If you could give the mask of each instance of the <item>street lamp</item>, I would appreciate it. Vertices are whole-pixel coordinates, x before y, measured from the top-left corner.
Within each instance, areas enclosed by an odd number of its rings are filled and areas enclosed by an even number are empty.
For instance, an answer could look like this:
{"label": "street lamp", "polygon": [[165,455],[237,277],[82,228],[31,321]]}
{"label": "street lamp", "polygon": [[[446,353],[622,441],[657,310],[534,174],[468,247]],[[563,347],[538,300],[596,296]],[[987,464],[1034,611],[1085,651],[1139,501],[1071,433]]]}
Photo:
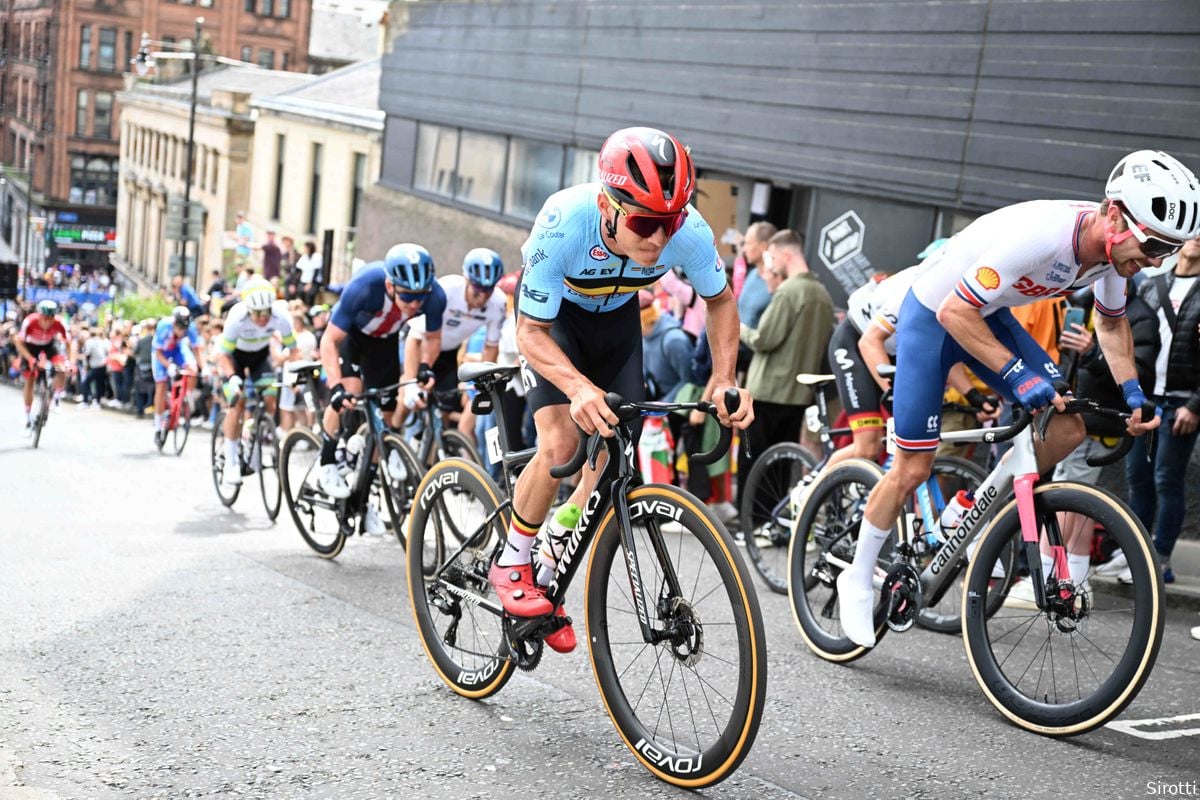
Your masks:
{"label": "street lamp", "polygon": [[[191,53],[169,54],[150,52],[150,45],[154,43],[147,32],[143,32],[138,53],[130,62],[140,78],[152,74],[156,67],[155,55],[171,58],[188,58],[192,61],[188,135],[185,174],[185,186],[181,226],[181,235],[176,245],[177,255],[180,265],[180,275],[186,277],[186,249],[190,234],[190,199],[193,177],[198,78],[202,56],[200,52],[202,28],[205,21],[203,16],[195,18],[195,30]],[[198,290],[200,279],[200,269],[199,248],[197,247],[194,285]]]}

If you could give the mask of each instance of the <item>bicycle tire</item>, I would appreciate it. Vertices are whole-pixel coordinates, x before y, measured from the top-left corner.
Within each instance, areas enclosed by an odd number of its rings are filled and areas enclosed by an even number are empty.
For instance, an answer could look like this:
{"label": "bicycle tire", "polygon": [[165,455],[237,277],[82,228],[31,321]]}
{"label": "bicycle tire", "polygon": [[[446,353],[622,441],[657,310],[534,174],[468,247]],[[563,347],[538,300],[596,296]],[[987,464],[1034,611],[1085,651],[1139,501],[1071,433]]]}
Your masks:
{"label": "bicycle tire", "polygon": [[792,524],[788,501],[791,490],[816,466],[816,459],[807,449],[796,443],[782,442],[771,446],[755,459],[740,494],[740,518],[746,552],[752,565],[772,592],[787,594],[788,543],[790,539]]}
{"label": "bicycle tire", "polygon": [[40,442],[40,437],[48,418],[50,397],[43,384],[39,391],[40,407],[37,414],[33,417],[32,444],[33,449],[37,449]]}
{"label": "bicycle tire", "polygon": [[[500,607],[487,578],[493,548],[500,537],[505,536],[511,515],[507,508],[494,515],[490,524],[483,524],[500,505],[502,496],[498,487],[480,466],[459,458],[442,461],[423,476],[410,518],[407,558],[407,583],[418,636],[435,672],[456,694],[479,700],[500,691],[516,669],[504,636],[502,616],[480,606],[482,601]],[[440,565],[443,577],[429,582],[423,555],[442,546],[447,523],[479,534],[480,542],[459,554],[456,546],[449,554],[452,562]],[[463,621],[470,627],[468,644],[461,646]],[[448,587],[471,596],[467,600]],[[426,538],[441,540],[430,546]]]}
{"label": "bicycle tire", "polygon": [[[319,463],[321,440],[308,428],[295,428],[286,435],[280,450],[279,470],[283,495],[296,528],[310,548],[325,559],[335,559],[344,547],[348,536],[337,509],[344,507],[344,501],[332,501],[320,494],[315,487],[315,471]],[[319,517],[321,521],[319,532],[317,521]],[[302,460],[300,452],[307,454]]]}
{"label": "bicycle tire", "polygon": [[[220,409],[212,430],[210,459],[215,488],[220,502],[227,507],[231,507],[240,494],[241,484],[229,485],[222,483],[225,466],[225,449],[224,444],[226,440],[223,431],[226,409]],[[240,469],[240,464],[235,467]]]}
{"label": "bicycle tire", "polygon": [[481,459],[470,439],[458,430],[447,429],[441,432],[441,446],[443,458],[462,458],[475,464],[482,465]]}
{"label": "bicycle tire", "polygon": [[[765,702],[767,663],[762,616],[751,576],[726,529],[700,501],[677,487],[651,483],[628,492],[638,575],[648,583],[643,592],[656,632],[674,631],[674,637],[650,646],[644,641],[632,598],[631,575],[614,510],[610,508],[602,521],[588,562],[585,603],[590,658],[603,704],[624,743],[647,770],[669,784],[692,789],[713,785],[730,776],[749,752],[757,734]],[[671,596],[662,557],[670,560],[683,594]],[[690,724],[695,741],[677,731],[671,708],[687,704],[679,724]],[[650,677],[630,675],[637,663],[653,667]],[[662,698],[641,708],[647,692],[661,689]],[[647,648],[656,651],[657,658],[641,659]],[[690,704],[697,693],[705,699],[694,708]]]}
{"label": "bicycle tire", "polygon": [[[1162,574],[1148,534],[1126,504],[1099,487],[1073,482],[1053,482],[1036,487],[1033,496],[1039,530],[1057,530],[1057,513],[1075,512],[1103,525],[1127,557],[1133,581],[1128,591],[1098,594],[1089,587],[1095,574],[1085,577],[1083,591],[1070,604],[1082,621],[1040,610],[1021,612],[1006,605],[1003,613],[988,617],[975,599],[986,585],[987,571],[977,565],[989,562],[1011,538],[1021,539],[1021,527],[1015,498],[997,514],[982,534],[976,559],[969,565],[962,609],[964,644],[973,675],[991,704],[1010,722],[1032,732],[1055,737],[1081,734],[1106,723],[1122,711],[1137,695],[1152,671],[1162,639],[1165,620]],[[1047,635],[1041,641],[1003,640],[1022,628]],[[1022,674],[1014,676],[1024,659],[1011,661],[1019,648],[1035,654]],[[1031,690],[1027,677],[1038,657],[1037,679]],[[1112,673],[1103,678],[1095,669],[1107,670],[1110,663]],[[1111,653],[1100,650],[1110,642],[1117,642]],[[1093,649],[1105,657],[1086,658]],[[1095,690],[1084,693],[1084,684],[1094,684]],[[1070,647],[1070,658],[1061,652],[1064,644]],[[1125,626],[1129,630],[1127,642],[1121,643]],[[1080,671],[1079,660],[1089,669]],[[1043,682],[1045,670],[1052,674]]]}
{"label": "bicycle tire", "polygon": [[[954,571],[953,583],[934,606],[923,606],[916,619],[916,623],[922,627],[939,633],[954,634],[961,632],[961,616],[960,611],[967,561],[961,559],[950,568]],[[974,461],[954,456],[937,456],[933,462],[932,475],[953,479],[954,483],[942,487],[944,498],[948,501],[958,489],[975,490],[986,478],[988,473]],[[989,588],[987,603],[988,614],[995,613],[1000,607],[1016,572],[1018,548],[1012,546],[1002,551],[999,563],[1003,574],[996,577]]]}
{"label": "bicycle tire", "polygon": [[[410,514],[417,487],[424,473],[410,447],[398,433],[389,432],[384,434],[378,477],[380,487],[394,533],[401,547],[406,547],[406,536],[404,532],[404,525]],[[390,455],[393,451],[397,452],[404,467],[404,475],[392,476],[388,466]]]}
{"label": "bicycle tire", "polygon": [[[836,663],[850,663],[874,649],[860,646],[841,634],[836,606],[838,601],[835,581],[842,568],[831,559],[847,563],[852,560],[866,499],[870,491],[884,475],[878,464],[862,459],[852,458],[822,472],[809,487],[804,504],[798,516],[789,549],[788,593],[794,619],[808,647],[821,658]],[[877,600],[874,613],[877,645],[887,630],[885,605]],[[821,618],[830,619],[838,628],[826,629],[820,622]]]}
{"label": "bicycle tire", "polygon": [[[274,522],[281,511],[283,493],[280,466],[280,449],[276,435],[274,421],[269,414],[261,414],[255,426],[255,440],[253,445],[259,482],[265,510],[269,519]],[[268,477],[271,473],[275,474],[273,478]]]}
{"label": "bicycle tire", "polygon": [[174,428],[172,432],[172,438],[173,450],[176,456],[181,456],[187,442],[190,430],[191,410],[190,402],[185,396],[181,401],[178,415],[175,420]]}

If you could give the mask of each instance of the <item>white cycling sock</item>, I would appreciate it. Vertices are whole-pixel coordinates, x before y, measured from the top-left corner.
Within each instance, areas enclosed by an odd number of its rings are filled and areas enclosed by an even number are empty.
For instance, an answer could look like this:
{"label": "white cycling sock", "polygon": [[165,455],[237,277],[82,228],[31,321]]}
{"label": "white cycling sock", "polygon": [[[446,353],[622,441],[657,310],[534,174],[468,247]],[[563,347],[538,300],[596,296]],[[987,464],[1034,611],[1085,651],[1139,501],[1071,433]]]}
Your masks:
{"label": "white cycling sock", "polygon": [[531,551],[541,524],[535,524],[527,523],[514,513],[507,538],[507,543],[497,560],[497,564],[501,566],[517,566],[531,564]]}
{"label": "white cycling sock", "polygon": [[225,442],[226,453],[226,465],[239,465],[238,445],[239,443],[237,440],[229,441]]}
{"label": "white cycling sock", "polygon": [[1090,555],[1069,553],[1067,559],[1072,584],[1077,588],[1081,586],[1087,577],[1090,565]]}
{"label": "white cycling sock", "polygon": [[164,424],[164,414],[156,412],[154,415],[154,422],[155,430],[159,431],[163,430]]}
{"label": "white cycling sock", "polygon": [[863,584],[870,585],[877,559],[882,548],[889,535],[890,531],[876,527],[864,518],[861,524],[857,545],[851,566],[847,571],[857,576]]}

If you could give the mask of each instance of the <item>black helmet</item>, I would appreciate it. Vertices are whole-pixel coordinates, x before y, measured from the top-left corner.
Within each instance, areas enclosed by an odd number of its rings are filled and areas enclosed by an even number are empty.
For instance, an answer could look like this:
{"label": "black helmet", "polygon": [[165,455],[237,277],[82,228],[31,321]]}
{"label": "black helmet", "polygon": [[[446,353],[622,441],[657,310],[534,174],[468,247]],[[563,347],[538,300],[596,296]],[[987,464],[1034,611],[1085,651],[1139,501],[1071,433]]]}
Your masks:
{"label": "black helmet", "polygon": [[192,315],[189,309],[184,306],[176,306],[172,311],[173,324],[178,327],[185,328],[190,326],[192,319]]}

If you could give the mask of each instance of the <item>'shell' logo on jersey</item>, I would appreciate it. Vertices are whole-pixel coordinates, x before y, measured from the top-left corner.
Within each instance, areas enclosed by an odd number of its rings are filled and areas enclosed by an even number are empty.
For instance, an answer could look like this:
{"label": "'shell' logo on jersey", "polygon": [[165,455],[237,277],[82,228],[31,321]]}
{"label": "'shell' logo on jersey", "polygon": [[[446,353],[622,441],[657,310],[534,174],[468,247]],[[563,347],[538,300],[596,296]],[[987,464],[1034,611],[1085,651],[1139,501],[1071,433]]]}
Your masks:
{"label": "'shell' logo on jersey", "polygon": [[610,259],[610,254],[603,247],[596,245],[591,250],[589,254],[592,259],[600,261],[604,261]]}
{"label": "'shell' logo on jersey", "polygon": [[989,267],[981,267],[976,271],[975,278],[978,284],[986,290],[994,290],[1000,287],[1000,277],[997,271]]}

